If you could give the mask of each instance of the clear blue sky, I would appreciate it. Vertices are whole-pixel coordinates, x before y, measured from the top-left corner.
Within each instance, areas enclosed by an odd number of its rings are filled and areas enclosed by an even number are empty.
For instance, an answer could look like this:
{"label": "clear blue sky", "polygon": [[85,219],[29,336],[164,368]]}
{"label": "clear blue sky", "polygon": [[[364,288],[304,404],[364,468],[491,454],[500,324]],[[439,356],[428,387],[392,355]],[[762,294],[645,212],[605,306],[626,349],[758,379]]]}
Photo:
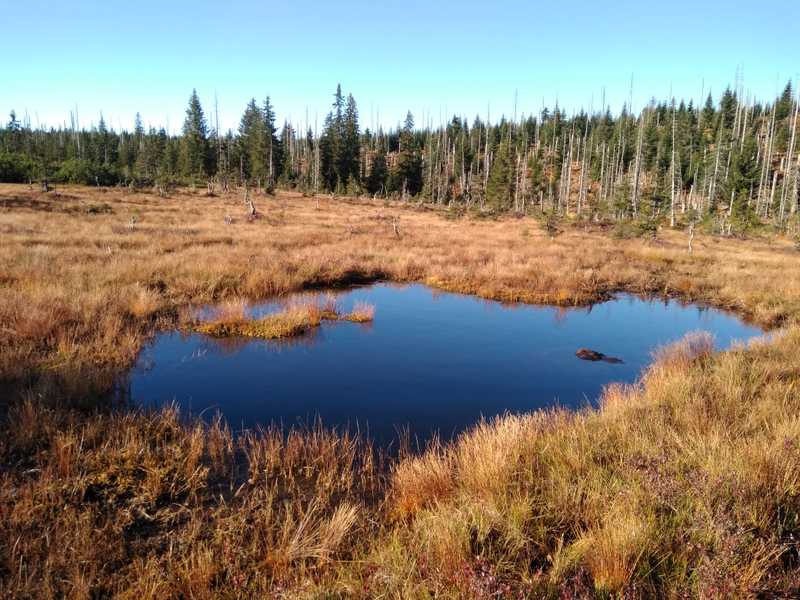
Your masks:
{"label": "clear blue sky", "polygon": [[271,96],[280,117],[304,123],[307,109],[312,126],[316,113],[321,124],[337,82],[358,101],[363,127],[379,119],[385,125],[398,123],[410,108],[419,123],[457,113],[468,116],[485,115],[490,104],[492,119],[513,113],[515,89],[518,94],[518,113],[532,113],[558,102],[569,111],[600,106],[604,86],[607,101],[616,112],[627,99],[633,74],[635,110],[652,97],[699,98],[703,86],[717,96],[741,69],[745,89],[767,100],[789,80],[800,76],[800,1],[782,0],[743,4],[727,1],[598,2],[452,1],[423,0],[222,2],[170,0],[44,2],[40,0],[0,0],[1,29],[0,44],[0,111],[27,112],[33,123],[58,124],[68,120],[70,111],[77,103],[82,126],[98,120],[101,110],[111,126],[130,128],[138,110],[147,124],[179,127],[191,88],[196,87],[207,112],[211,114],[216,91],[222,128],[235,127],[247,99]]}

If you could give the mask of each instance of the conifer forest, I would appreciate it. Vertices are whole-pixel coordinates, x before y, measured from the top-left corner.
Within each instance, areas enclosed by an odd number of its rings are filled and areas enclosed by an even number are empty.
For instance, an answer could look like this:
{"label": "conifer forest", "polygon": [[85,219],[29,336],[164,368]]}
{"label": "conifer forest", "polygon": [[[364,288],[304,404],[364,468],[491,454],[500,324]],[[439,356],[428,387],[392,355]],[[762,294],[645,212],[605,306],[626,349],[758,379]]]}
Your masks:
{"label": "conifer forest", "polygon": [[59,128],[37,129],[12,111],[0,138],[0,182],[64,183],[166,190],[175,185],[207,186],[209,190],[246,186],[257,190],[292,189],[311,194],[363,195],[430,202],[456,209],[525,213],[537,212],[582,218],[675,222],[704,221],[721,232],[741,231],[765,221],[781,228],[791,227],[798,208],[798,101],[790,81],[779,96],[766,102],[756,101],[739,89],[727,89],[716,99],[710,92],[701,107],[675,99],[653,100],[638,113],[604,106],[600,111],[568,113],[556,107],[492,122],[489,118],[454,116],[444,124],[417,123],[410,111],[395,128],[371,130],[360,123],[357,101],[337,86],[331,109],[319,130],[307,123],[276,122],[275,110],[268,96],[263,102],[253,99],[245,107],[237,130],[219,131],[214,108],[203,107],[196,92],[191,92],[181,132],[176,135],[159,128],[146,129],[137,113],[133,131],[111,130],[102,117],[89,129],[75,127],[78,111],[70,113],[72,122]]}

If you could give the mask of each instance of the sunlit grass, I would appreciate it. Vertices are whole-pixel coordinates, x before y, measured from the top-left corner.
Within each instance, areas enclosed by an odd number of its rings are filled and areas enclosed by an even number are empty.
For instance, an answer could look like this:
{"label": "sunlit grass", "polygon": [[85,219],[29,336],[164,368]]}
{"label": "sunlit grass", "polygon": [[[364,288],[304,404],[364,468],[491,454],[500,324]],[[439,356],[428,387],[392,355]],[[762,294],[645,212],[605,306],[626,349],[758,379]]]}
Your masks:
{"label": "sunlit grass", "polygon": [[216,337],[232,337],[236,336],[269,339],[278,339],[299,336],[318,326],[324,321],[348,321],[360,323],[372,321],[374,317],[374,306],[361,302],[357,303],[350,313],[340,313],[332,296],[319,299],[309,299],[296,302],[279,312],[260,318],[249,318],[242,304],[238,301],[232,309],[227,306],[223,307],[218,316],[212,320],[199,322],[193,326],[197,332]]}

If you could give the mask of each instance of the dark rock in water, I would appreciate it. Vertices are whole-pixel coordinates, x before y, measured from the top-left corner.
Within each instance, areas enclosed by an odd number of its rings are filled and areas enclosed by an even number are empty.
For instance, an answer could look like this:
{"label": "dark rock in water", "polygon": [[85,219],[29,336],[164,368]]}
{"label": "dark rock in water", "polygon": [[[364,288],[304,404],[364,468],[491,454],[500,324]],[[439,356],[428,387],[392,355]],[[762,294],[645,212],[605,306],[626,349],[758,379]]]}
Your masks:
{"label": "dark rock in water", "polygon": [[622,364],[625,362],[621,359],[616,357],[607,356],[603,356],[601,360],[608,363],[617,364]]}
{"label": "dark rock in water", "polygon": [[602,361],[615,364],[620,364],[624,362],[620,359],[615,357],[608,356],[602,353],[586,348],[581,348],[576,351],[576,355],[579,359],[590,361]]}
{"label": "dark rock in water", "polygon": [[598,361],[602,359],[604,355],[601,353],[585,348],[581,348],[576,351],[576,356],[583,360],[594,361]]}

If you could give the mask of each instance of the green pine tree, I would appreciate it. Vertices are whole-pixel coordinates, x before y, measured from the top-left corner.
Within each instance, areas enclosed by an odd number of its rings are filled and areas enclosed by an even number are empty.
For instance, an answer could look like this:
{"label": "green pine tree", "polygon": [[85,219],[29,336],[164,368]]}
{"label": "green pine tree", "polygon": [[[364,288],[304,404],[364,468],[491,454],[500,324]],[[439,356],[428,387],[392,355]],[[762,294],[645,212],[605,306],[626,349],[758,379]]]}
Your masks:
{"label": "green pine tree", "polygon": [[269,96],[267,96],[264,103],[262,111],[262,116],[264,127],[265,169],[267,180],[267,188],[272,189],[281,174],[282,158],[281,142],[277,134],[276,120],[276,116]]}
{"label": "green pine tree", "polygon": [[341,160],[344,135],[344,99],[341,89],[341,85],[337,85],[337,89],[334,98],[332,109],[326,117],[320,141],[320,170],[324,187],[330,191],[340,191],[343,183],[340,170],[342,162]]}
{"label": "green pine tree", "polygon": [[183,174],[189,177],[193,182],[209,175],[210,149],[208,141],[208,131],[205,116],[197,93],[194,89],[190,97],[183,126],[182,148]]}
{"label": "green pine tree", "polygon": [[360,160],[360,146],[358,116],[356,103],[352,95],[348,95],[342,123],[342,134],[338,165],[339,180],[345,188],[352,186],[357,187],[360,182],[360,174],[359,170]]}
{"label": "green pine tree", "polygon": [[388,175],[388,170],[385,149],[381,143],[373,155],[368,176],[366,182],[366,189],[371,194],[385,194]]}
{"label": "green pine tree", "polygon": [[513,166],[509,150],[509,143],[505,140],[499,144],[492,161],[486,191],[486,199],[488,204],[497,211],[504,211],[511,208],[514,192],[514,179]]}
{"label": "green pine tree", "polygon": [[239,135],[238,140],[240,157],[241,175],[245,181],[249,181],[255,185],[266,183],[268,175],[268,155],[266,145],[266,129],[262,111],[258,107],[254,98],[248,102],[239,125]]}
{"label": "green pine tree", "polygon": [[414,120],[412,114],[409,110],[399,137],[399,154],[396,167],[392,174],[390,188],[404,196],[414,196],[420,192],[423,186],[422,175],[422,160],[414,133]]}
{"label": "green pine tree", "polygon": [[759,178],[759,170],[757,160],[757,143],[754,135],[748,135],[745,139],[741,149],[735,149],[731,158],[731,163],[728,177],[723,186],[723,195],[725,202],[733,202],[732,209],[732,216],[736,217],[742,223],[751,221],[754,217],[752,213],[752,204],[748,202],[751,193]]}

